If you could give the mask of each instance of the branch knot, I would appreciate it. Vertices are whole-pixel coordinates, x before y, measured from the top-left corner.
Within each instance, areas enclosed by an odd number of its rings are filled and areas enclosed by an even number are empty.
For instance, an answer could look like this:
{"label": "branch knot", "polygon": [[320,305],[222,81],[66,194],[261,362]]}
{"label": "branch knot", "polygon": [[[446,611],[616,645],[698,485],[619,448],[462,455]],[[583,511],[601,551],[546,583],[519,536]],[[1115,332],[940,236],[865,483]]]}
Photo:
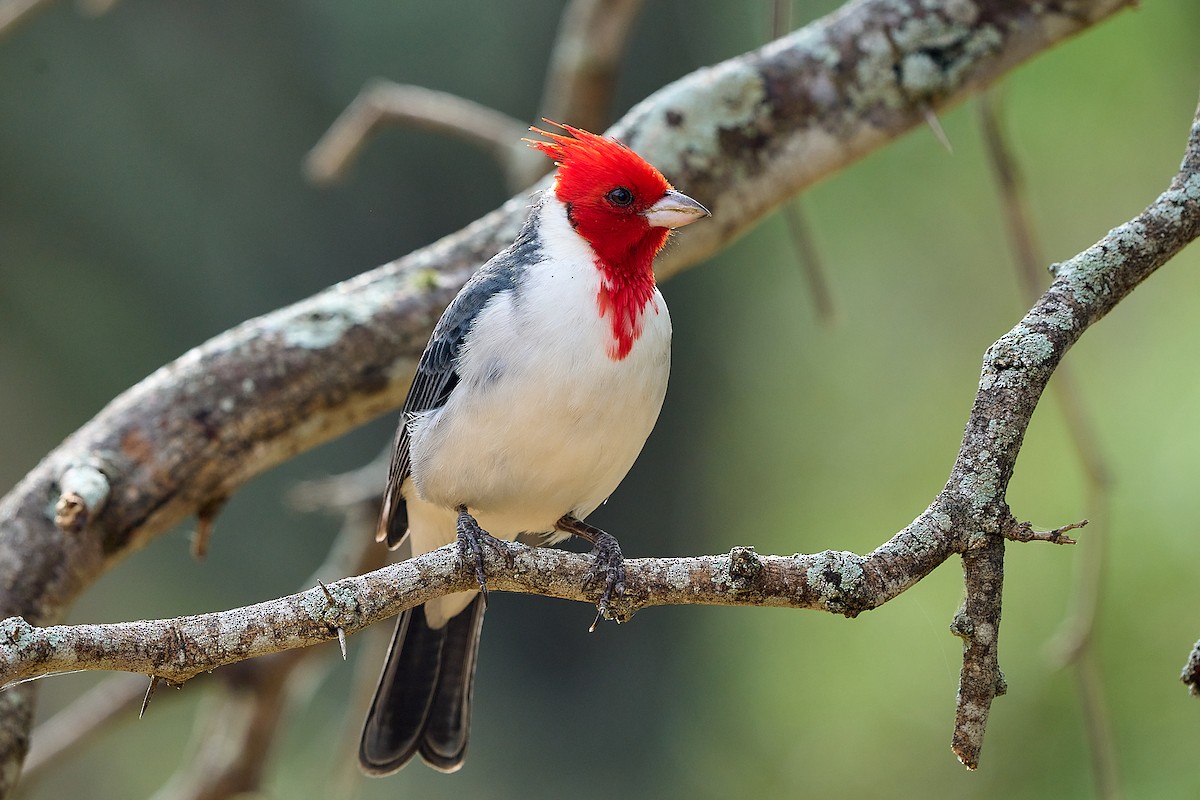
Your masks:
{"label": "branch knot", "polygon": [[763,570],[763,565],[753,547],[739,547],[733,548],[730,552],[729,572],[731,585],[734,591],[745,591],[753,588]]}
{"label": "branch knot", "polygon": [[816,563],[807,570],[806,577],[809,588],[818,594],[821,602],[827,610],[852,618],[871,607],[863,599],[866,587],[863,557],[852,552],[826,550],[816,555]]}

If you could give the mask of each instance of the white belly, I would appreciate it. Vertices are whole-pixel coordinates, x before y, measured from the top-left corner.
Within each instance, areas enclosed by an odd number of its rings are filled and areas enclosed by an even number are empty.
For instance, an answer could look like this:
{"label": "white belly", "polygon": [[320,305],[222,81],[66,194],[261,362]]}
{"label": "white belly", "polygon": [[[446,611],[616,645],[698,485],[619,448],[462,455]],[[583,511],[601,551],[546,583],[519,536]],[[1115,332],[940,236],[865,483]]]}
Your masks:
{"label": "white belly", "polygon": [[[487,347],[465,351],[459,363],[461,381],[446,405],[415,420],[410,427],[413,481],[418,499],[449,510],[464,504],[491,535],[510,539],[523,532],[546,532],[565,514],[585,517],[609,496],[632,466],[660,413],[669,374],[670,319],[658,292],[646,312],[642,334],[624,360],[609,359],[605,347],[611,335],[608,321],[599,317],[594,301],[598,277],[566,273],[537,290],[561,301],[548,307],[586,309],[588,318],[564,313],[547,319],[522,313],[506,298],[482,312],[475,331],[486,332]],[[535,295],[522,300],[530,304],[552,301]]]}

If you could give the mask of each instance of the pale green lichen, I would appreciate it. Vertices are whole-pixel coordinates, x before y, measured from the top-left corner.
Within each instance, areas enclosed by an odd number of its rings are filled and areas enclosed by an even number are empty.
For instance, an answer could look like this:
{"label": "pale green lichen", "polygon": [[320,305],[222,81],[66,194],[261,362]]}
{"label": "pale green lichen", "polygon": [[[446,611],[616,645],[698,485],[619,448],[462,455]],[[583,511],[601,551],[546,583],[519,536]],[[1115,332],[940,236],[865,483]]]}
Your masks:
{"label": "pale green lichen", "polygon": [[33,626],[22,617],[17,616],[6,618],[0,622],[0,641],[10,644],[19,651],[37,642],[36,632]]}
{"label": "pale green lichen", "polygon": [[[742,61],[730,61],[697,72],[660,90],[632,109],[626,118],[633,136],[627,134],[624,127],[615,131],[618,138],[625,137],[627,143],[668,175],[684,172],[689,163],[714,163],[723,157],[720,139],[721,132],[758,128],[771,111],[765,103],[766,91],[763,78],[753,66]],[[663,108],[675,111],[672,124],[666,123]]]}
{"label": "pale green lichen", "polygon": [[860,594],[864,573],[861,562],[861,557],[850,551],[827,551],[816,554],[814,563],[806,572],[806,579],[809,586],[817,590],[823,604],[831,611],[838,612],[845,610],[845,596],[855,597]]}
{"label": "pale green lichen", "polygon": [[369,322],[378,309],[377,301],[368,300],[363,293],[352,294],[326,293],[296,308],[295,313],[279,319],[269,319],[265,328],[281,335],[286,346],[310,349],[323,349],[336,343],[353,327]]}
{"label": "pale green lichen", "polygon": [[855,82],[846,89],[852,107],[861,110],[880,106],[891,109],[907,106],[908,101],[895,91],[895,74],[894,70],[896,54],[894,42],[880,31],[865,32],[857,41],[859,53],[855,62]]}
{"label": "pale green lichen", "polygon": [[963,82],[968,71],[976,68],[981,58],[991,54],[1002,45],[1003,37],[995,27],[988,25],[975,27],[979,9],[969,0],[959,0],[947,7],[940,3],[928,13],[913,15],[910,8],[902,7],[902,12],[908,16],[890,33],[890,42],[904,54],[900,66],[901,87],[911,96],[929,96],[953,90]]}
{"label": "pale green lichen", "polygon": [[1072,330],[1075,326],[1075,321],[1074,312],[1068,307],[1064,306],[1060,306],[1051,313],[1043,316],[1039,319],[1051,327],[1061,330]]}
{"label": "pale green lichen", "polygon": [[1179,188],[1179,192],[1185,200],[1193,202],[1200,201],[1200,173],[1193,173],[1188,176]]}
{"label": "pale green lichen", "polygon": [[944,77],[940,67],[928,53],[923,52],[909,53],[900,62],[900,80],[901,86],[906,93],[913,95],[930,95],[942,90],[944,86]]}
{"label": "pale green lichen", "polygon": [[1029,366],[1039,366],[1054,356],[1054,345],[1046,335],[1037,332],[1023,331],[1016,341],[1021,353],[1023,363]]}
{"label": "pale green lichen", "polygon": [[973,510],[978,513],[998,499],[999,491],[999,477],[996,471],[990,467],[980,472],[964,474],[959,481],[959,487],[963,494],[970,500]]}
{"label": "pale green lichen", "polygon": [[973,26],[979,17],[979,9],[977,4],[971,0],[924,0],[925,7],[932,11],[940,11],[952,22],[961,26]]}
{"label": "pale green lichen", "polygon": [[920,556],[937,547],[944,535],[951,530],[952,522],[949,516],[943,513],[939,513],[930,518],[918,518],[903,531],[903,535],[895,537],[893,541],[897,545],[896,549],[909,556]]}
{"label": "pale green lichen", "polygon": [[993,418],[988,420],[987,428],[989,438],[996,443],[1003,449],[1007,449],[1020,435],[1020,431],[1018,427],[1010,426],[1007,420],[999,418]]}
{"label": "pale green lichen", "polygon": [[429,268],[419,269],[414,271],[410,279],[410,286],[414,289],[421,292],[430,292],[438,288],[440,279],[440,275],[436,270]]}
{"label": "pale green lichen", "polygon": [[1032,330],[1022,324],[996,342],[988,351],[985,357],[985,366],[980,379],[980,390],[987,391],[996,386],[1006,387],[1021,374],[1021,370],[1040,367],[1055,356],[1055,345],[1045,334]]}
{"label": "pale green lichen", "polygon": [[337,624],[346,613],[342,610],[357,608],[357,598],[351,589],[336,584],[319,586],[317,590],[310,590],[301,597],[300,604],[304,611],[311,619],[325,621],[331,624]]}

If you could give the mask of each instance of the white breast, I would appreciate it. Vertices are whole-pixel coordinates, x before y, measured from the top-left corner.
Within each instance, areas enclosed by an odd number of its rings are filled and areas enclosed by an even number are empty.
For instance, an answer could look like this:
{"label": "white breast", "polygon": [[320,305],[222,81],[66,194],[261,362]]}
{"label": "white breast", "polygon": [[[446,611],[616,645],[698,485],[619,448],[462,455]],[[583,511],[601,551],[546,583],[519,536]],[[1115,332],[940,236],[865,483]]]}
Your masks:
{"label": "white breast", "polygon": [[[561,204],[551,199],[542,208],[541,240],[546,262],[531,266],[517,291],[500,293],[480,312],[457,366],[461,379],[444,408],[420,416],[410,426],[413,481],[418,500],[448,510],[464,503],[488,533],[510,539],[523,532],[548,532],[564,513],[582,518],[604,501],[630,469],[659,415],[669,375],[670,318],[658,290],[645,313],[643,331],[626,358],[614,361],[606,353],[612,335],[610,322],[598,314],[597,297],[601,277],[589,247],[571,229]],[[445,538],[446,532],[424,537],[415,530],[423,513],[434,509],[414,509],[409,502],[414,541]]]}

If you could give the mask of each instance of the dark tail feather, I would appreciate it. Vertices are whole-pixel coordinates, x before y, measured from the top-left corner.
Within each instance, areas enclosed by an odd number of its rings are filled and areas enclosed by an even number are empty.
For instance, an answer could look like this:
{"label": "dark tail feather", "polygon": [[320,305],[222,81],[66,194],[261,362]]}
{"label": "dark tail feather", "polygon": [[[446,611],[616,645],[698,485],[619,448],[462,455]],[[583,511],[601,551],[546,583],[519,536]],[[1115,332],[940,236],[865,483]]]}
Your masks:
{"label": "dark tail feather", "polygon": [[483,597],[475,598],[467,609],[449,621],[443,646],[440,672],[436,692],[429,709],[420,751],[423,760],[432,767],[447,772],[457,770],[463,763],[469,732],[475,668],[484,610]]}
{"label": "dark tail feather", "polygon": [[468,740],[473,681],[484,608],[481,597],[476,597],[466,609],[451,619],[443,629],[432,629],[427,625],[423,608],[414,609],[401,615],[364,728],[359,751],[360,766],[370,775],[386,775],[401,769],[418,751],[429,766],[451,773],[462,765]]}

